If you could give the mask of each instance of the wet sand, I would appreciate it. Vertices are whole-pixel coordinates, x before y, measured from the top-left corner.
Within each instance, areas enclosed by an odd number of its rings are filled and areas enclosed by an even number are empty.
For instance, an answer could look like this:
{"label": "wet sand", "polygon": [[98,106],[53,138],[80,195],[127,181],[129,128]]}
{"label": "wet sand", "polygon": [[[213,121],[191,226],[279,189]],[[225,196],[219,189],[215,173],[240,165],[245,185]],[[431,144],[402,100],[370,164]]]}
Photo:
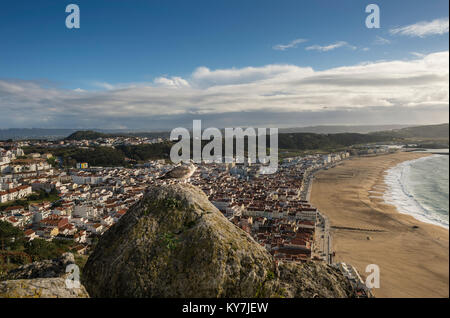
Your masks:
{"label": "wet sand", "polygon": [[[408,215],[399,213],[395,207],[385,203],[381,196],[386,188],[384,181],[385,171],[401,162],[419,158],[426,155],[418,153],[398,153],[371,157],[352,158],[333,168],[316,174],[311,193],[311,203],[329,218],[332,227],[358,228],[359,230],[332,228],[332,246],[336,254],[334,262],[344,262],[354,265],[364,279],[366,265],[377,264],[380,269],[380,289],[373,289],[375,297],[449,297],[449,231],[441,227],[421,222]],[[379,231],[364,231],[368,229]]]}

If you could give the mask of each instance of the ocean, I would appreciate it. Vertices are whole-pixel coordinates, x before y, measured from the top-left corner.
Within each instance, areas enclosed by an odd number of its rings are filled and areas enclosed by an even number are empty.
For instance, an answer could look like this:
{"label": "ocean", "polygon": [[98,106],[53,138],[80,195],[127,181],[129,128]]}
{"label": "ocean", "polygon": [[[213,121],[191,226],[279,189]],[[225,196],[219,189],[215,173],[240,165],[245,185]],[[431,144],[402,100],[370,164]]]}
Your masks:
{"label": "ocean", "polygon": [[384,195],[384,200],[388,203],[394,205],[400,213],[408,214],[423,222],[435,224],[448,229],[449,227],[449,155],[433,155],[418,159],[403,162],[388,170],[385,179],[385,181],[388,187]]}

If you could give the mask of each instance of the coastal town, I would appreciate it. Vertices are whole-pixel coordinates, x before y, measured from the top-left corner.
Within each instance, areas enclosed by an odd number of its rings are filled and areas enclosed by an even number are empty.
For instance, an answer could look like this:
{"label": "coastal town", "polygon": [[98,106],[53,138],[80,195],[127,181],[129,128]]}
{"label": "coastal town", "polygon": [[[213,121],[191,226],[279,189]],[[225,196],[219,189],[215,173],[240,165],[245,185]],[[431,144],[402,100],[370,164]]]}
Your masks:
{"label": "coastal town", "polygon": [[[22,142],[5,142],[0,150],[0,221],[7,222],[23,231],[27,240],[41,239],[49,241],[64,240],[73,242],[73,252],[80,255],[88,255],[99,236],[120,220],[134,204],[142,198],[147,188],[153,185],[172,182],[158,179],[174,166],[165,160],[152,160],[129,167],[90,167],[88,163],[77,163],[75,168],[63,168],[50,152],[26,154],[21,147],[29,144]],[[276,174],[260,174],[260,163],[215,163],[199,165],[189,182],[203,190],[210,200],[228,220],[249,234],[279,262],[321,261],[334,264],[329,221],[324,215],[309,203],[309,195],[315,172],[321,169],[330,169],[351,157],[350,152],[344,151],[328,154],[315,154],[285,158],[281,161]],[[335,264],[353,284],[362,298],[370,295],[356,269],[347,264]],[[71,142],[71,146],[81,147],[94,144],[114,146],[125,142],[156,143],[162,140],[131,140],[110,138],[110,140],[86,140]],[[48,148],[62,146],[64,142],[49,142],[45,144]]]}

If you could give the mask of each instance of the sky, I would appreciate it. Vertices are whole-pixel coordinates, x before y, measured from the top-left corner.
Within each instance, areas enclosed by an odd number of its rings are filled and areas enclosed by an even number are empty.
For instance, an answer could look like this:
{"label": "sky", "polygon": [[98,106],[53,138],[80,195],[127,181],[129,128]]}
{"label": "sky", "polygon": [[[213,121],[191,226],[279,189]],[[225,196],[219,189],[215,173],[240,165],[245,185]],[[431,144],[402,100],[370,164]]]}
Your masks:
{"label": "sky", "polygon": [[[191,127],[193,119],[202,119],[204,125],[222,128],[242,126],[269,127],[290,127],[324,125],[430,124],[448,122],[449,108],[449,36],[448,0],[415,1],[385,0],[381,1],[347,0],[331,1],[269,0],[129,0],[125,1],[75,0],[70,1],[54,0],[32,1],[2,1],[0,9],[0,128],[46,128],[171,129],[178,126]],[[366,28],[366,6],[374,2],[380,7],[380,28]],[[77,4],[80,10],[80,28],[66,28],[66,5]]]}

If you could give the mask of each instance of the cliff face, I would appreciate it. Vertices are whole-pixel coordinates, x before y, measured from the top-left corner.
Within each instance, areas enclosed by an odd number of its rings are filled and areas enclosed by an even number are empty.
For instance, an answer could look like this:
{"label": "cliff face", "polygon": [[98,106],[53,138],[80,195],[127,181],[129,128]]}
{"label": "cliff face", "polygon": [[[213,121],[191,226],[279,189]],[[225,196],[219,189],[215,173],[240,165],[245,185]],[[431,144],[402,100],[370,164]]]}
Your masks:
{"label": "cliff face", "polygon": [[169,185],[152,188],[121,220],[102,236],[83,269],[82,282],[92,297],[301,297],[348,297],[353,295],[352,289],[343,276],[334,269],[324,264],[313,263],[276,265],[271,255],[246,233],[229,222],[209,201],[202,191],[192,185]]}

